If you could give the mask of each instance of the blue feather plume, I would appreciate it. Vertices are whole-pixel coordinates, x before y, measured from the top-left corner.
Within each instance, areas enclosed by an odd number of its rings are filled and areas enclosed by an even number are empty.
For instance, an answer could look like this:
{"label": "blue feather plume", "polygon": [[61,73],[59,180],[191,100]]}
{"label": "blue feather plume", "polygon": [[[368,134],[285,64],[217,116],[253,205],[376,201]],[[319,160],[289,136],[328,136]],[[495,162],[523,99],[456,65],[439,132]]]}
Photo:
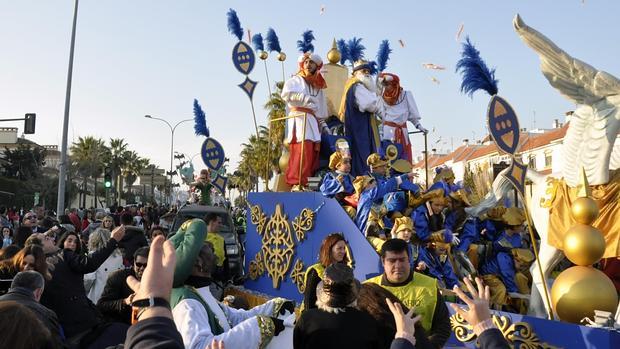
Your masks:
{"label": "blue feather plume", "polygon": [[256,51],[264,51],[264,45],[263,38],[261,33],[257,33],[252,36],[252,43]]}
{"label": "blue feather plume", "polygon": [[337,45],[338,51],[339,51],[341,56],[340,60],[340,64],[344,65],[347,60],[349,60],[349,56],[347,43],[344,39],[340,39],[337,41]]}
{"label": "blue feather plume", "polygon": [[266,40],[267,48],[270,52],[276,51],[277,52],[281,52],[281,49],[278,36],[273,28],[269,28],[266,35],[265,40]]}
{"label": "blue feather plume", "polygon": [[389,56],[392,51],[392,50],[389,46],[389,41],[387,40],[383,40],[380,45],[379,48],[377,55],[377,63],[378,67],[377,68],[379,72],[381,72],[385,71],[387,67],[387,63],[389,59]]}
{"label": "blue feather plume", "polygon": [[369,61],[371,62],[368,62],[370,73],[371,75],[375,75],[377,74],[379,70],[378,69],[377,62],[373,61]]}
{"label": "blue feather plume", "polygon": [[297,42],[297,46],[300,52],[304,53],[309,52],[313,52],[314,50],[314,46],[312,42],[315,38],[312,30],[306,30],[306,31],[302,33],[302,40],[298,40]]}
{"label": "blue feather plume", "polygon": [[195,124],[194,125],[195,134],[204,136],[209,138],[210,133],[209,129],[206,123],[206,116],[200,105],[196,99],[194,99],[193,107],[194,117]]}
{"label": "blue feather plume", "polygon": [[473,93],[481,89],[487,92],[490,96],[497,94],[498,90],[498,81],[495,77],[495,69],[490,70],[480,56],[480,52],[473,46],[468,36],[463,44],[462,58],[456,63],[456,71],[462,75],[461,92],[466,94],[470,97],[473,97]]}
{"label": "blue feather plume", "polygon": [[228,31],[232,34],[236,36],[240,41],[242,40],[243,32],[239,19],[235,10],[231,9],[230,8],[227,14],[227,23]]}
{"label": "blue feather plume", "polygon": [[362,38],[358,38],[354,37],[353,39],[348,40],[347,44],[348,54],[348,59],[351,64],[352,64],[357,61],[364,58],[364,53],[365,47],[361,43]]}

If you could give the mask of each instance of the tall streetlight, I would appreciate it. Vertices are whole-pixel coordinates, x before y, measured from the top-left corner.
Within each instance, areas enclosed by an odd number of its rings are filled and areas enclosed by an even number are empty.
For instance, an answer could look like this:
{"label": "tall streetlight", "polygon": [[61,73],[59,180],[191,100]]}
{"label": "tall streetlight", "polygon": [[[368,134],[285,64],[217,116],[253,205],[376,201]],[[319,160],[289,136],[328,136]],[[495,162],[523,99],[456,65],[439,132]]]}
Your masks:
{"label": "tall streetlight", "polygon": [[144,115],[145,118],[162,121],[163,122],[170,128],[171,133],[171,137],[170,160],[170,169],[169,173],[170,177],[170,193],[168,194],[171,194],[172,188],[172,182],[173,174],[172,176],[173,169],[173,165],[174,143],[174,133],[176,129],[180,124],[184,122],[193,121],[193,119],[188,119],[182,120],[177,123],[173,126],[166,120],[161,118],[153,117],[150,115]]}
{"label": "tall streetlight", "polygon": [[57,205],[57,216],[64,214],[64,205],[65,197],[66,177],[68,130],[71,92],[73,68],[75,41],[77,20],[78,8],[78,0],[75,0],[74,5],[74,9],[71,39],[69,58],[66,91],[64,113],[61,151],[61,155],[59,167],[59,179]]}

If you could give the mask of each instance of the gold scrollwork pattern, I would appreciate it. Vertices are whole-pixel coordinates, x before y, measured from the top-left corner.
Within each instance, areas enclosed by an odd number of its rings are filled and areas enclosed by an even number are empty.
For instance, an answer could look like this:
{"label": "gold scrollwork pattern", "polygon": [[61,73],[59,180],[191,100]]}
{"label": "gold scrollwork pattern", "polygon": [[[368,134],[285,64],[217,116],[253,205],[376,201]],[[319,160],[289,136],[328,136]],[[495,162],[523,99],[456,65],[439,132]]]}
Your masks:
{"label": "gold scrollwork pattern", "polygon": [[297,259],[290,274],[290,277],[297,287],[299,292],[303,294],[305,291],[305,274],[303,262],[302,263],[301,259]]}
{"label": "gold scrollwork pattern", "polygon": [[[530,324],[523,322],[517,322],[512,324],[510,319],[506,316],[501,316],[493,315],[493,322],[502,333],[505,338],[512,344],[519,343],[519,348],[530,349],[557,349],[557,347],[541,341],[533,330]],[[451,326],[457,339],[462,342],[467,342],[477,339],[472,327],[457,313],[450,317]]]}
{"label": "gold scrollwork pattern", "polygon": [[557,191],[561,181],[553,177],[549,177],[546,179],[547,187],[545,193],[548,198],[540,198],[540,204],[541,208],[551,208],[552,204],[555,199]]}
{"label": "gold scrollwork pattern", "polygon": [[250,215],[251,223],[256,225],[257,227],[257,232],[262,236],[264,232],[265,224],[267,220],[267,217],[259,205],[255,205],[250,207]]}
{"label": "gold scrollwork pattern", "polygon": [[260,251],[255,257],[255,259],[250,262],[249,267],[249,275],[252,280],[256,280],[259,277],[264,274],[265,270],[265,264],[264,264],[262,251]]}
{"label": "gold scrollwork pattern", "polygon": [[295,231],[296,238],[298,242],[302,242],[306,237],[306,233],[312,229],[314,225],[315,214],[312,210],[308,208],[304,208],[301,212],[299,216],[295,217],[292,222],[294,233]]}
{"label": "gold scrollwork pattern", "polygon": [[275,212],[270,218],[265,228],[262,243],[262,250],[265,268],[272,281],[273,287],[275,289],[279,288],[280,283],[289,269],[293,257],[295,245],[293,241],[291,228],[286,216],[283,212],[282,205],[277,203]]}

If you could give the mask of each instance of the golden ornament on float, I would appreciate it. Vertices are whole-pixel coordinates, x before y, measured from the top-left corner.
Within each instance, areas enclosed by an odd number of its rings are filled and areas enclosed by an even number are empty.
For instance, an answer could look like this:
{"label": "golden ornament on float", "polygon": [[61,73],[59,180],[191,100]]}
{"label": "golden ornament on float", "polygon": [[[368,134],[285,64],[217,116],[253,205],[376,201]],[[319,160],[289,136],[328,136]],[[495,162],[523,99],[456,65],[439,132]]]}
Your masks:
{"label": "golden ornament on float", "polygon": [[286,60],[286,54],[283,52],[279,52],[277,56],[277,60],[282,62]]}
{"label": "golden ornament on float", "polygon": [[259,56],[260,59],[262,60],[266,60],[268,57],[268,53],[265,51],[260,51]]}
{"label": "golden ornament on float", "polygon": [[598,270],[590,267],[580,266],[574,266],[564,271],[556,278],[551,291],[551,295],[553,307],[561,320],[573,323],[579,323],[585,317],[594,318],[594,310],[599,310],[608,311],[614,313],[616,309],[618,301],[616,290],[612,282],[605,274]]}
{"label": "golden ornament on float", "polygon": [[574,219],[578,222],[582,224],[588,225],[593,223],[598,216],[599,212],[598,206],[594,200],[588,197],[579,197],[572,203],[571,208],[571,212]]}
{"label": "golden ornament on float", "polygon": [[281,173],[285,173],[287,170],[289,163],[290,154],[288,149],[288,145],[284,145],[282,148],[281,156],[280,157],[278,163]]}
{"label": "golden ornament on float", "polygon": [[604,254],[606,246],[604,238],[600,230],[592,226],[581,224],[577,224],[569,229],[564,238],[563,243],[563,250],[567,258],[576,265],[584,266],[591,265],[599,261]]}
{"label": "golden ornament on float", "polygon": [[593,319],[595,310],[607,311],[614,313],[618,303],[618,295],[614,285],[607,275],[590,266],[602,259],[605,249],[605,242],[602,232],[598,229],[591,226],[599,214],[598,205],[590,198],[591,192],[584,169],[582,167],[581,182],[576,199],[571,206],[571,211],[574,219],[580,223],[573,226],[565,233],[563,244],[563,251],[568,259],[578,265],[561,272],[552,286],[551,297],[553,308],[561,320],[574,323],[580,323],[582,319],[587,318]]}
{"label": "golden ornament on float", "polygon": [[334,38],[333,41],[332,48],[328,51],[327,56],[328,61],[333,64],[337,64],[340,60],[341,58],[341,54],[338,49],[337,46],[336,41]]}

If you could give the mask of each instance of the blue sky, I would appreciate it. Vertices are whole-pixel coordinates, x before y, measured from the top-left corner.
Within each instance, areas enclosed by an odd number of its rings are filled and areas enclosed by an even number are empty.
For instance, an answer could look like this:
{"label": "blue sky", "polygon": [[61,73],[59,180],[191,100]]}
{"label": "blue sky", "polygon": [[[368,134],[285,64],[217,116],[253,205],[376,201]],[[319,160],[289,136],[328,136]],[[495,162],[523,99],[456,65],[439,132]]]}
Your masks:
{"label": "blue sky", "polygon": [[[522,43],[512,28],[512,17],[519,12],[526,23],[545,34],[567,52],[600,69],[620,77],[617,15],[620,11],[620,2],[587,0],[455,1],[225,1],[81,0],[78,20],[69,141],[88,135],[125,138],[132,148],[164,168],[169,164],[169,131],[163,123],[143,118],[147,113],[173,122],[192,117],[192,101],[196,97],[203,106],[213,136],[222,143],[235,166],[241,145],[253,131],[250,105],[246,96],[237,86],[244,78],[234,68],[230,59],[231,50],[237,40],[226,30],[226,13],[229,8],[236,9],[244,29],[264,33],[271,26],[278,32],[283,50],[289,55],[285,67],[288,76],[295,72],[297,51],[295,43],[305,29],[314,29],[316,52],[324,56],[334,38],[363,37],[367,57],[374,58],[380,41],[388,38],[394,50],[387,70],[399,74],[404,88],[413,90],[425,127],[437,130],[430,137],[431,146],[441,137],[437,147],[448,151],[452,140],[457,147],[463,138],[480,138],[485,134],[484,115],[488,98],[480,92],[472,100],[459,93],[460,78],[453,71],[460,54],[460,44],[454,39],[459,25],[464,22],[463,39],[468,34],[489,65],[497,68],[500,95],[508,99],[518,113],[523,127],[536,127],[550,127],[554,118],[559,118],[575,107],[551,88],[540,72],[538,57]],[[41,144],[60,144],[73,2],[68,0],[1,0],[0,8],[0,118],[18,117],[27,112],[37,112],[37,133],[29,138]],[[192,123],[184,123],[176,129],[175,150],[191,155],[198,153],[203,139],[193,135]],[[263,66],[260,61],[250,76],[260,82],[254,97],[259,123],[265,125],[266,113],[262,108],[268,95]],[[271,78],[282,75],[280,65],[272,55],[267,61]],[[429,71],[420,64],[429,62],[445,66],[445,71]],[[421,140],[413,137],[414,152],[420,151]],[[3,125],[24,127],[21,122]],[[431,77],[438,78],[440,85],[431,81]],[[397,43],[399,39],[405,42],[404,48]]]}

